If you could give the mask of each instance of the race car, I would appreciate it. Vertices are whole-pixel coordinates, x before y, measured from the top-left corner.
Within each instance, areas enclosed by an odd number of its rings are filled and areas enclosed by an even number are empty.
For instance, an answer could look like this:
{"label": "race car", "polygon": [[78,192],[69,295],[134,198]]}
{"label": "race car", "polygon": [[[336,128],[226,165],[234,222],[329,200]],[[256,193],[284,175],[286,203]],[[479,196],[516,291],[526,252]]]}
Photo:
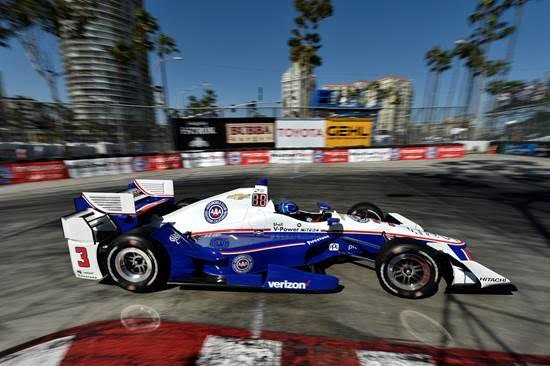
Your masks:
{"label": "race car", "polygon": [[328,292],[342,289],[338,278],[326,273],[329,267],[339,263],[360,261],[375,270],[382,288],[393,295],[408,298],[423,298],[434,294],[442,277],[447,281],[449,289],[462,288],[484,289],[497,286],[511,285],[511,281],[473,260],[465,242],[426,231],[418,224],[397,213],[384,213],[374,204],[362,202],[350,207],[346,214],[336,212],[328,204],[318,203],[319,211],[303,211],[292,201],[275,201],[269,196],[267,180],[262,179],[253,187],[236,189],[200,200],[189,198],[176,202],[172,180],[136,180],[130,183],[127,190],[117,193],[84,192],[74,200],[76,212],[62,218],[64,235],[67,240],[74,273],[77,278],[100,280],[109,278],[121,287],[134,292],[147,292],[160,289],[169,284],[197,284],[217,286],[244,287],[275,291],[312,292]]}

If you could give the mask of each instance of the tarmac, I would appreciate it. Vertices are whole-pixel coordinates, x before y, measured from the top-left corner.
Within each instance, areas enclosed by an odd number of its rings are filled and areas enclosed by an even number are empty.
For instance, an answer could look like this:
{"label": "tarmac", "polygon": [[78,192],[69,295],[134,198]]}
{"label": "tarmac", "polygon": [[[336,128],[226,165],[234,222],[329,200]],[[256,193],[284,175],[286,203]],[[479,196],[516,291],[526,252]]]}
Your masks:
{"label": "tarmac", "polygon": [[328,273],[338,276],[344,288],[340,292],[328,294],[292,294],[249,291],[231,291],[173,287],[156,293],[134,294],[112,285],[77,279],[72,274],[67,247],[61,228],[60,217],[73,211],[73,199],[82,191],[114,192],[123,189],[134,175],[123,175],[43,182],[0,187],[0,215],[3,224],[0,228],[0,265],[3,278],[0,282],[0,351],[53,332],[97,321],[118,319],[133,306],[142,305],[157,312],[161,320],[196,323],[251,329],[258,333],[269,331],[360,340],[382,337],[410,341],[432,346],[544,355],[549,355],[550,321],[550,159],[492,155],[470,155],[463,159],[335,164],[236,166],[172,170],[139,174],[141,178],[173,178],[177,198],[192,197],[203,198],[235,188],[251,186],[261,177],[269,178],[270,197],[291,199],[305,209],[315,209],[318,201],[329,202],[337,211],[344,211],[358,201],[371,201],[387,212],[397,212],[417,222],[429,231],[466,240],[476,260],[512,280],[519,290],[510,295],[445,293],[444,280],[435,296],[420,300],[408,300],[395,297],[382,290],[373,271],[350,263],[332,266]]}

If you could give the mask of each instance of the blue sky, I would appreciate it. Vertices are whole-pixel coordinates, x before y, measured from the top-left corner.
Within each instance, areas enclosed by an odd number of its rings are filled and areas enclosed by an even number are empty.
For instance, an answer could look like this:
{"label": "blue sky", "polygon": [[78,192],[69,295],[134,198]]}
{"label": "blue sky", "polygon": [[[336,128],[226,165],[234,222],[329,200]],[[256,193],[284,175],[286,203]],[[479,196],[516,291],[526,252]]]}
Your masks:
{"label": "blue sky", "polygon": [[[200,0],[148,0],[145,6],[158,20],[164,32],[175,38],[184,60],[167,63],[171,107],[180,106],[182,97],[195,93],[200,93],[205,84],[218,92],[220,106],[256,100],[258,87],[263,87],[265,101],[280,101],[280,76],[289,65],[287,41],[295,14],[291,0]],[[466,18],[477,2],[473,0],[367,0],[333,0],[334,16],[321,24],[323,65],[316,70],[319,84],[330,82],[348,82],[360,79],[374,79],[386,75],[398,75],[408,77],[413,80],[415,91],[415,106],[422,106],[426,73],[424,54],[433,44],[451,48],[453,41],[470,33]],[[547,43],[550,36],[550,0],[534,0],[526,6],[510,78],[527,79],[541,78],[550,70],[550,48]],[[32,69],[17,42],[12,42],[12,49],[0,49],[0,67],[4,80],[4,88],[8,95],[26,95],[42,100],[50,100],[46,85]],[[452,72],[447,72],[443,77],[440,105],[446,104]],[[159,85],[160,76],[156,56],[151,55],[151,73]],[[504,57],[504,44],[492,46],[492,57]],[[44,44],[52,50],[56,50],[56,40],[44,36]],[[456,105],[462,89],[462,73],[456,86]],[[53,51],[53,56],[59,65],[58,52]],[[66,98],[65,87],[61,84],[62,96]]]}

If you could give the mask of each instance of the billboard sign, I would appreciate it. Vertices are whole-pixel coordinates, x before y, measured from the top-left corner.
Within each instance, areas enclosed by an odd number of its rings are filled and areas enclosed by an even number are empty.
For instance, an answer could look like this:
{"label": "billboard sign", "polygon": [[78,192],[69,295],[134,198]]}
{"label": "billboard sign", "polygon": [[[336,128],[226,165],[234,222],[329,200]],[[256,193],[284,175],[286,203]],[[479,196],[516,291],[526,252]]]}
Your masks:
{"label": "billboard sign", "polygon": [[275,135],[277,148],[320,148],[325,146],[325,120],[276,120],[276,131]]}
{"label": "billboard sign", "polygon": [[184,168],[208,167],[217,166],[222,166],[226,165],[225,152],[221,151],[215,151],[209,152],[206,151],[202,152],[191,152],[181,153]]}
{"label": "billboard sign", "polygon": [[246,121],[240,122],[227,121],[225,125],[226,141],[228,145],[252,146],[250,145],[259,146],[263,146],[274,147],[274,120],[270,119],[265,120],[263,119],[247,119]]}
{"label": "billboard sign", "polygon": [[334,118],[332,119],[327,119],[325,125],[325,147],[338,147],[369,146],[371,145],[372,132],[373,123],[371,118]]}
{"label": "billboard sign", "polygon": [[36,162],[30,162],[10,163],[0,166],[0,184],[9,184],[33,182],[52,180],[68,178],[68,175],[66,167],[63,161],[59,160],[54,161]]}
{"label": "billboard sign", "polygon": [[224,147],[225,143],[225,132],[223,119],[209,118],[202,119],[171,119],[174,127],[174,136],[176,149],[181,150],[206,149],[219,149]]}

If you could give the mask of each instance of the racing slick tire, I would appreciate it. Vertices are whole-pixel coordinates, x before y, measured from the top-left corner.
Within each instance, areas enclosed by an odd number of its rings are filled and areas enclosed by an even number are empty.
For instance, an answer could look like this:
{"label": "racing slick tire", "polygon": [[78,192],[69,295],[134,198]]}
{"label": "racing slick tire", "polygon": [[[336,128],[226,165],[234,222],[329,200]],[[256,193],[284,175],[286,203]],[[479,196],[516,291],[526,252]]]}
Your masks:
{"label": "racing slick tire", "polygon": [[118,286],[133,292],[151,292],[160,289],[165,286],[168,279],[168,263],[167,256],[162,248],[149,240],[140,236],[129,234],[120,237],[112,244],[108,251],[107,260],[106,258],[108,272],[110,276]]}
{"label": "racing slick tire", "polygon": [[444,267],[440,264],[437,253],[429,247],[411,239],[395,239],[388,242],[382,249],[378,255],[375,262],[375,267],[378,278],[381,285],[384,290],[393,295],[405,298],[416,299],[423,298],[431,296],[437,292],[439,283]]}
{"label": "racing slick tire", "polygon": [[379,207],[374,204],[367,202],[361,202],[352,206],[348,209],[347,214],[350,215],[357,216],[363,219],[369,218],[382,221],[384,217],[383,211]]}

